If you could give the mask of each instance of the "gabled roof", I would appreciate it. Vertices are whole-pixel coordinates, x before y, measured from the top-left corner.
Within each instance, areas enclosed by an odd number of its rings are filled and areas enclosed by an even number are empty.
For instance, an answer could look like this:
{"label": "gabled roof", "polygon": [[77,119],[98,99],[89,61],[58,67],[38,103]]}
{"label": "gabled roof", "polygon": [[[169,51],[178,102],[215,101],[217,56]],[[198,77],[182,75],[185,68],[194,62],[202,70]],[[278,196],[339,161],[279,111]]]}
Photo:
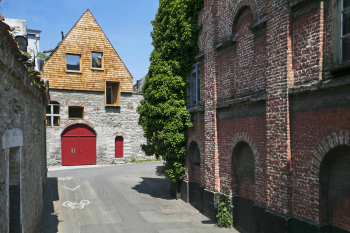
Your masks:
{"label": "gabled roof", "polygon": [[[88,8],[56,47],[50,55],[43,68],[44,72],[44,77],[50,80],[51,89],[57,89],[89,90],[94,91],[104,91],[104,87],[105,81],[120,81],[122,92],[132,92],[132,76],[121,59],[113,46],[90,11]],[[82,55],[82,74],[79,75],[65,72],[65,53],[77,53]],[[91,51],[98,51],[103,52],[105,70],[102,72],[91,71]],[[88,59],[90,59],[90,64],[87,64]]]}

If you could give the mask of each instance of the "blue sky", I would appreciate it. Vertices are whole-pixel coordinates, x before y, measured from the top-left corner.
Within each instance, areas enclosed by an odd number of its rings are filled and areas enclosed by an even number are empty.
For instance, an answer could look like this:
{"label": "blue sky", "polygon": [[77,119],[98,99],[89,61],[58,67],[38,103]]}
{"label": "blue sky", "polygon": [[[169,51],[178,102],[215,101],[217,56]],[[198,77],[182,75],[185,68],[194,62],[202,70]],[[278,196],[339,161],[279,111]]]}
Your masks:
{"label": "blue sky", "polygon": [[55,48],[58,43],[61,39],[61,30],[66,34],[85,11],[88,8],[92,13],[121,58],[133,76],[135,81],[142,78],[148,72],[149,62],[149,56],[153,49],[150,34],[152,27],[151,22],[155,17],[158,8],[159,0],[7,0],[8,4],[8,8],[3,9],[0,13],[6,18],[23,19],[27,20],[27,28],[41,30],[40,49],[42,51]]}

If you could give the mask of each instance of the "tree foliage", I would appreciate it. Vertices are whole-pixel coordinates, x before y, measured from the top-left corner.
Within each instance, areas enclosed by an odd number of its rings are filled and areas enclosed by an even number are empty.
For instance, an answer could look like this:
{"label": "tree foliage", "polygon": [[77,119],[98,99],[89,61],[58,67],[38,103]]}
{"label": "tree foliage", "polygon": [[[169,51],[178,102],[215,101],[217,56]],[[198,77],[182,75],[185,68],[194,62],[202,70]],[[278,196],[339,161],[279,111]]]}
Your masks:
{"label": "tree foliage", "polygon": [[139,124],[142,126],[147,142],[142,148],[147,155],[151,155],[162,156],[166,162],[166,166],[165,170],[168,177],[175,182],[183,179],[185,168],[187,133],[187,127],[191,126],[191,114],[185,109],[187,96],[186,89],[187,86],[186,79],[194,62],[194,55],[198,49],[197,46],[197,39],[200,28],[197,21],[198,13],[203,5],[203,0],[160,0],[158,11],[152,24],[154,29],[151,35],[154,49],[150,57],[150,65],[145,84],[142,90],[144,94],[144,98],[137,110],[140,115]]}

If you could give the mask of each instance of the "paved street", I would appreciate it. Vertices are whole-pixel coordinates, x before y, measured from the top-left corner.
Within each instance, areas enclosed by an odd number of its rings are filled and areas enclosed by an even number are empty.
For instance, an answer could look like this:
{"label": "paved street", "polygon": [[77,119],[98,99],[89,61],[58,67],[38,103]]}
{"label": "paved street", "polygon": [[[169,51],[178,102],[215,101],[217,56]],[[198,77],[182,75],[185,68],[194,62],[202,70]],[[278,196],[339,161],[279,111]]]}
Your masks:
{"label": "paved street", "polygon": [[162,162],[149,162],[151,163],[104,166],[97,166],[89,168],[80,168],[49,171],[49,175],[46,192],[45,201],[44,228],[46,232],[81,233],[102,233],[106,232],[125,233],[213,233],[238,232],[233,229],[221,229],[215,226],[213,222],[200,213],[195,208],[181,200],[171,200],[169,193],[169,181],[155,171],[160,169]]}

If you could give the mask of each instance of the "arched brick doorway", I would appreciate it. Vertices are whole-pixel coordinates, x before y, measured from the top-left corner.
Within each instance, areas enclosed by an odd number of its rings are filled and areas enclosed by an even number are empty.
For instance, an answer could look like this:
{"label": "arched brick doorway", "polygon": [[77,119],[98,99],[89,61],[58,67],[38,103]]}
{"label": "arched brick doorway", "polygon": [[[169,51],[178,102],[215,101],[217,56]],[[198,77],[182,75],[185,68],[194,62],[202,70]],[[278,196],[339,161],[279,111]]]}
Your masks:
{"label": "arched brick doorway", "polygon": [[64,130],[62,134],[62,166],[77,165],[91,165],[96,164],[96,135],[94,131],[89,127],[85,125],[81,124],[77,124],[71,126]]}
{"label": "arched brick doorway", "polygon": [[341,229],[350,230],[350,146],[346,145],[341,145],[330,150],[325,156],[322,161],[320,169],[321,201],[321,218],[322,224],[328,224]]}
{"label": "arched brick doorway", "polygon": [[260,231],[255,231],[253,221],[254,223],[253,214],[254,197],[255,187],[255,161],[253,152],[251,148],[248,143],[242,141],[237,143],[237,144],[234,148],[232,156],[232,167],[233,181],[233,190],[236,190],[236,194],[238,194],[235,199],[234,207],[233,212],[233,224],[248,233],[258,232]]}

